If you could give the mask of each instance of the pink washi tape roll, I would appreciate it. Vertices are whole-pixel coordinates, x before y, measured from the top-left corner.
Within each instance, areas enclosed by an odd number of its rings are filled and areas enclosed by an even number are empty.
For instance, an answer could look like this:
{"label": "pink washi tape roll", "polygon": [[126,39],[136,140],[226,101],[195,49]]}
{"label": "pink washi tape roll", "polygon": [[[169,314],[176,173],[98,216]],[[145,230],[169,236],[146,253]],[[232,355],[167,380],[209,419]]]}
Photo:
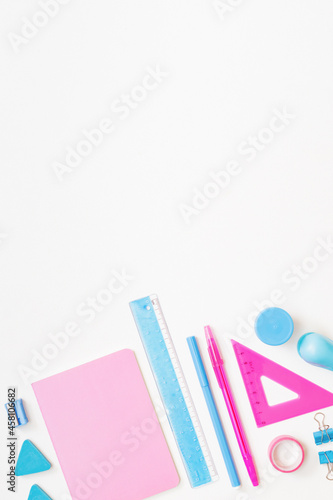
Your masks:
{"label": "pink washi tape roll", "polygon": [[304,450],[301,444],[294,438],[290,436],[284,435],[285,436],[280,436],[274,439],[271,443],[268,450],[269,458],[273,466],[279,471],[286,473],[294,472],[301,466],[304,460]]}

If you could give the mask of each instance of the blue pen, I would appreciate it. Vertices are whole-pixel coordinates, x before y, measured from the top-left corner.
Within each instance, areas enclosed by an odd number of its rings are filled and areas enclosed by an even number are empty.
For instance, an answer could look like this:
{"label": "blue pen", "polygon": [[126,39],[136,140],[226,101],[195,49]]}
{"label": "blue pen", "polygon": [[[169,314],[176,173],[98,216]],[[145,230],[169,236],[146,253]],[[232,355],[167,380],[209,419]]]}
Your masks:
{"label": "blue pen", "polygon": [[192,357],[208,408],[219,444],[232,486],[235,487],[240,486],[240,481],[237,472],[230,450],[218,412],[210,387],[197,343],[196,338],[193,336],[187,338],[187,341]]}

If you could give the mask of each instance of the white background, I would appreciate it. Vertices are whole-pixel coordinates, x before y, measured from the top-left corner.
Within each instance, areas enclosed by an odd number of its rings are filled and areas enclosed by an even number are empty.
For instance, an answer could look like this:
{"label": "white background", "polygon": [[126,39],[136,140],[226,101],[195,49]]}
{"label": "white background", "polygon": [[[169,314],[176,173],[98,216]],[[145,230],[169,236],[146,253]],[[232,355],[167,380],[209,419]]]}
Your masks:
{"label": "white background", "polygon": [[[239,322],[257,309],[253,302],[268,299],[274,288],[283,291],[284,305],[295,321],[295,334],[287,344],[272,349],[260,342],[251,330],[243,343],[331,391],[333,373],[306,364],[297,354],[296,346],[299,336],[313,330],[332,338],[333,311],[332,304],[333,254],[300,280],[296,291],[282,275],[314,254],[318,238],[332,235],[332,88],[333,2],[244,0],[220,18],[211,0],[71,1],[15,53],[7,34],[21,34],[23,16],[31,20],[40,7],[37,0],[2,0],[0,10],[1,48],[1,124],[0,244],[1,400],[5,402],[8,385],[15,385],[25,401],[30,423],[19,431],[19,443],[30,438],[54,464],[49,472],[19,478],[17,495],[5,493],[6,452],[4,431],[1,440],[1,497],[26,499],[31,485],[36,481],[55,500],[65,498],[67,488],[30,385],[25,384],[18,370],[20,365],[31,366],[33,348],[40,353],[49,340],[48,334],[62,331],[68,321],[77,321],[82,332],[28,382],[37,380],[126,347],[135,351],[154,402],[158,404],[158,394],[127,302],[152,293],[158,293],[220,476],[219,482],[198,490],[191,490],[168,424],[162,417],[163,428],[182,481],[177,488],[159,495],[161,499],[221,499],[232,500],[331,497],[333,485],[325,479],[326,466],[320,466],[312,435],[316,428],[313,413],[257,430],[228,337],[239,338]],[[203,325],[210,322],[225,354],[227,370],[262,480],[262,490],[254,490],[247,476],[215,378],[210,379],[242,481],[242,489],[234,491],[230,484],[188,350],[186,336],[196,335],[204,352]],[[54,161],[64,162],[65,151],[83,139],[82,129],[94,129],[104,117],[115,117],[116,129],[61,182],[54,173]],[[301,469],[293,474],[273,476],[266,453],[270,440],[281,434],[291,434],[303,442],[307,456]],[[179,206],[192,203],[195,188],[202,190],[210,180],[209,172],[224,169],[229,160],[238,160],[242,171],[186,225]],[[140,84],[148,68],[158,65],[169,75],[124,121],[110,111],[111,102]],[[78,305],[107,286],[114,270],[125,270],[133,279],[89,324],[75,312]],[[239,145],[268,125],[276,107],[296,116],[252,161],[238,151]],[[6,431],[6,413],[1,409],[1,430]],[[328,422],[333,426],[333,408],[325,410]],[[100,433],[108,422],[101,420],[95,430]]]}

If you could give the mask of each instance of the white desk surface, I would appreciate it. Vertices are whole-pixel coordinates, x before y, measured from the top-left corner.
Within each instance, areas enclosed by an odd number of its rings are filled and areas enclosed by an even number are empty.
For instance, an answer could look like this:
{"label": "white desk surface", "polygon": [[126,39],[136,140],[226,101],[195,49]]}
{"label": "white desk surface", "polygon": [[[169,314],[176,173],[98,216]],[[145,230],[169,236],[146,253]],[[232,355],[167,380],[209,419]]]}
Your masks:
{"label": "white desk surface", "polygon": [[[332,303],[333,259],[332,248],[316,250],[320,241],[333,239],[332,164],[333,4],[327,0],[315,5],[311,0],[268,2],[263,0],[221,1],[218,8],[212,0],[178,1],[64,1],[52,18],[38,14],[41,10],[38,0],[3,1],[0,8],[1,52],[3,74],[0,85],[1,116],[0,251],[1,396],[4,404],[8,386],[15,385],[24,399],[30,423],[18,431],[19,443],[31,438],[54,464],[49,472],[19,479],[16,500],[26,500],[31,483],[37,482],[55,500],[69,498],[67,488],[30,385],[25,384],[18,370],[31,366],[34,350],[40,353],[50,341],[49,335],[63,330],[69,322],[77,322],[81,333],[29,378],[31,382],[128,346],[135,351],[153,400],[159,406],[157,390],[128,306],[128,301],[156,292],[159,296],[221,479],[216,483],[195,491],[191,490],[166,418],[161,418],[165,434],[182,480],[178,488],[159,495],[161,500],[193,499],[230,500],[325,498],[332,496],[333,485],[325,479],[326,466],[320,466],[312,435],[316,428],[312,413],[261,429],[256,427],[228,338],[240,338],[245,344],[325,388],[333,389],[333,373],[306,364],[297,354],[296,341],[305,332],[316,331],[333,339],[333,312]],[[204,348],[202,326],[210,322],[226,356],[226,367],[262,480],[261,489],[251,488],[216,381],[210,377],[242,481],[241,490],[231,488],[185,339],[195,334]],[[261,343],[246,322],[273,295],[295,320],[295,334],[285,346],[271,348]],[[303,442],[307,456],[301,469],[293,474],[273,474],[266,452],[272,438],[288,433]],[[64,175],[62,183],[55,174],[54,162],[64,163],[67,148],[76,148],[84,138],[82,130],[92,131],[104,118],[114,121],[114,130]],[[131,276],[126,286],[95,314],[86,312],[88,298],[98,296],[111,280],[113,269]],[[233,160],[234,170],[227,186],[212,187],[211,172],[225,171]],[[121,113],[118,102],[130,92],[134,97]],[[3,498],[15,498],[4,485],[5,469],[1,467]],[[196,189],[216,196],[210,200],[198,197],[192,205]],[[0,445],[2,464],[6,464],[5,434]],[[157,65],[164,76],[145,78]],[[23,18],[45,25],[30,30]],[[187,224],[182,214],[182,204],[192,211]],[[326,409],[327,420],[333,427],[333,408]],[[6,415],[1,410],[1,430],[5,431]],[[155,89],[144,90],[135,88],[142,82]],[[255,141],[250,153],[247,141]],[[284,119],[272,119],[283,112]]]}

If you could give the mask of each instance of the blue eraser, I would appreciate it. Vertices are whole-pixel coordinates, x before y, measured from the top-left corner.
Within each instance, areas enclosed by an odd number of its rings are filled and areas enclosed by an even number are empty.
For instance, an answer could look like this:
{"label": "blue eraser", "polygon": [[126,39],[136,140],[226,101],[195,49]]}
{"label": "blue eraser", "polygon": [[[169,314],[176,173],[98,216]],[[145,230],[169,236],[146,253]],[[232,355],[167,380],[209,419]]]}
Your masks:
{"label": "blue eraser", "polygon": [[29,440],[25,440],[23,443],[20,451],[15,469],[15,476],[21,476],[36,473],[48,470],[51,468],[51,464],[35,445]]}
{"label": "blue eraser", "polygon": [[22,399],[19,399],[14,402],[5,404],[5,407],[9,416],[12,417],[14,423],[16,424],[12,427],[17,427],[28,423],[28,419],[26,415]]}
{"label": "blue eraser", "polygon": [[290,315],[283,309],[275,307],[271,307],[260,312],[255,321],[255,330],[256,334],[261,341],[268,345],[274,346],[281,345],[288,341],[292,335],[294,330],[294,324]]}
{"label": "blue eraser", "polygon": [[32,486],[28,499],[29,500],[52,500],[50,496],[45,493],[39,486],[35,484],[35,485]]}

